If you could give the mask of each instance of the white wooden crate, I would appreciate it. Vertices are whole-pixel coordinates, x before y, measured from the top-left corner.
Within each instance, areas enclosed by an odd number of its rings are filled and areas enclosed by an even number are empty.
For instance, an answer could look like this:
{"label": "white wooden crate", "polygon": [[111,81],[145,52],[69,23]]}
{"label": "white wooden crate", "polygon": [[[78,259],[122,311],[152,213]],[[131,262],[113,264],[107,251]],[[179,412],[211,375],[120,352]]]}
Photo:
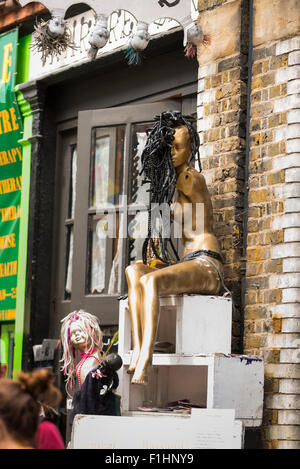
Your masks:
{"label": "white wooden crate", "polygon": [[[187,416],[177,415],[147,415],[133,412],[129,415],[118,417],[112,416],[76,415],[73,424],[70,449],[142,449],[147,450],[164,449],[168,450],[177,449],[242,449],[244,442],[244,427],[241,421],[235,420],[234,411],[230,409],[220,410],[201,409],[198,413]],[[189,462],[179,459],[166,459],[162,461],[152,459],[147,462]],[[105,459],[108,463],[123,462],[119,459]],[[172,457],[171,453],[168,457]]]}
{"label": "white wooden crate", "polygon": [[[260,426],[262,421],[263,401],[264,365],[262,359],[256,356],[238,355],[233,355],[229,352],[223,353],[218,352],[218,346],[223,345],[228,351],[228,341],[231,337],[231,301],[222,297],[207,297],[196,295],[179,297],[166,297],[161,299],[161,305],[163,309],[160,320],[159,340],[174,340],[176,344],[175,353],[168,354],[154,353],[149,375],[149,384],[146,386],[131,384],[131,376],[127,372],[131,354],[131,333],[129,313],[127,300],[121,300],[120,305],[119,328],[119,353],[123,360],[124,365],[119,372],[120,383],[118,392],[121,396],[122,416],[143,406],[166,406],[168,402],[185,399],[209,409],[235,409],[236,419],[242,420],[245,426]],[[199,344],[213,345],[215,335],[217,347],[212,353],[203,352],[200,348]],[[198,346],[194,345],[198,335],[195,331],[199,331],[200,335],[204,338],[204,342],[198,341]],[[188,313],[194,317],[188,326]],[[221,304],[225,311],[222,317]],[[225,338],[220,336],[223,330]],[[170,336],[164,335],[166,330]],[[199,314],[192,313],[199,310]]]}
{"label": "white wooden crate", "polygon": [[[175,350],[177,354],[205,353],[222,353],[227,354],[231,352],[232,308],[232,302],[231,298],[220,296],[196,295],[179,295],[177,296],[168,296],[160,298],[160,318],[157,337],[157,340],[173,342],[175,346]],[[128,352],[131,348],[130,318],[128,311],[128,300],[120,300],[119,335],[119,346],[122,353]]]}

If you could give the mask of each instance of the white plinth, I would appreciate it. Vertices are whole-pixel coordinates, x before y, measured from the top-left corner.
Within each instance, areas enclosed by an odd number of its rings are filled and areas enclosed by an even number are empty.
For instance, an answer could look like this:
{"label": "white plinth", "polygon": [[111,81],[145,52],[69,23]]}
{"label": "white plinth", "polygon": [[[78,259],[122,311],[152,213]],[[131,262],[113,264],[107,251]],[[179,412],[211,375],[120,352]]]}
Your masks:
{"label": "white plinth", "polygon": [[[174,344],[176,354],[190,354],[197,353],[203,354],[216,353],[231,354],[232,308],[232,300],[226,297],[202,295],[163,296],[160,300],[160,317],[157,340],[164,342],[170,342]],[[130,336],[130,321],[128,309],[128,300],[122,300],[120,303],[120,311],[119,334],[124,336],[119,338],[121,342],[120,348],[122,353],[126,353],[131,349]]]}
{"label": "white plinth", "polygon": [[147,386],[131,384],[131,376],[127,372],[131,354],[131,328],[127,300],[120,301],[119,322],[119,345],[118,352],[123,360],[123,366],[119,372],[120,384],[117,393],[121,395],[121,415],[127,415],[144,406],[151,406],[165,407],[169,402],[185,399],[209,409],[234,409],[236,418],[241,420],[245,426],[260,426],[262,420],[263,402],[264,365],[261,358],[253,356],[231,355],[231,335],[232,319],[231,314],[232,302],[229,298],[194,295],[177,296],[161,298],[161,314],[157,340],[175,343],[175,353],[154,353]]}
{"label": "white plinth", "polygon": [[[182,354],[205,353],[203,354],[216,353],[230,354],[231,350],[232,314],[232,301],[230,298],[211,296],[189,295],[186,295],[176,298],[176,353]],[[167,298],[163,298],[161,309],[163,314],[165,302],[171,301]]]}
{"label": "white plinth", "polygon": [[[139,414],[124,417],[85,415],[76,415],[72,430],[71,449],[142,449],[147,450],[164,449],[168,450],[177,449],[241,449],[243,445],[244,428],[242,422],[234,419],[234,409],[219,410],[197,409],[197,413],[193,411],[191,416],[169,415],[155,415],[147,416]],[[187,455],[170,453],[160,460],[158,454],[149,456],[149,463],[183,463],[193,462],[191,454],[187,460]],[[125,462],[135,466],[131,456],[123,461],[117,453],[110,453],[110,456],[106,457],[106,463],[118,463]]]}

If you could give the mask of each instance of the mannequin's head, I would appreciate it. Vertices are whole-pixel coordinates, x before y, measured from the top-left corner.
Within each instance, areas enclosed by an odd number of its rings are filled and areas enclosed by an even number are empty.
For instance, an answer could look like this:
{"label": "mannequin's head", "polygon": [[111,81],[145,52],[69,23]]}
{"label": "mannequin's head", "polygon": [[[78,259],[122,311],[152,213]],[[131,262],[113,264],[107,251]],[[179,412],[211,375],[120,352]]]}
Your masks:
{"label": "mannequin's head", "polygon": [[171,158],[173,165],[175,169],[179,168],[186,164],[187,165],[189,161],[191,152],[190,137],[188,129],[186,126],[182,126],[175,128],[174,138],[172,143],[171,154]]}
{"label": "mannequin's head", "polygon": [[[183,116],[181,112],[177,111],[167,111],[154,118],[154,125],[147,132],[148,135],[145,147],[141,156],[142,168],[142,172],[145,178],[144,182],[150,183],[150,208],[148,212],[148,235],[143,245],[142,253],[143,257],[143,262],[147,264],[147,255],[149,244],[156,257],[168,265],[171,261],[166,244],[169,241],[155,228],[157,220],[153,220],[153,204],[157,205],[166,204],[171,205],[176,186],[178,174],[192,163],[194,159],[201,171],[199,151],[200,140],[196,129],[194,126],[194,119],[189,116]],[[157,238],[158,240],[158,250],[155,244]]]}
{"label": "mannequin's head", "polygon": [[[145,181],[150,182],[150,198],[152,203],[166,203],[170,204],[175,190],[177,176],[173,161],[174,157],[178,152],[179,146],[181,151],[180,159],[189,164],[194,160],[198,161],[199,168],[201,171],[199,152],[199,136],[194,126],[193,118],[189,116],[184,116],[178,111],[167,111],[154,118],[154,126],[148,130],[148,137],[141,157],[142,163],[142,171],[145,177]],[[175,165],[177,165],[177,158],[175,158]]]}

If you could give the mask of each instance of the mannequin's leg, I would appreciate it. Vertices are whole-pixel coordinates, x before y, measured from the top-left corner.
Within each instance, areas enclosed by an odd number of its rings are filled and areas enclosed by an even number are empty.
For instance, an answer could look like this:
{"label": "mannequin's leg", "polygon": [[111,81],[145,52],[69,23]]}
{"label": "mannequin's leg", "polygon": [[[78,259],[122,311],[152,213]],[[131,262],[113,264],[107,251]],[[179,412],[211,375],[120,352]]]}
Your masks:
{"label": "mannequin's leg", "polygon": [[143,321],[143,300],[142,296],[143,294],[140,283],[140,278],[147,273],[151,272],[155,270],[145,265],[141,261],[128,266],[125,271],[128,287],[128,302],[131,324],[133,347],[133,351],[130,364],[127,373],[133,373],[140,353],[142,339]]}
{"label": "mannequin's leg", "polygon": [[196,259],[191,261],[180,263],[142,275],[139,281],[142,293],[144,317],[144,328],[139,356],[132,380],[133,383],[142,384],[147,384],[147,369],[151,361],[152,355],[159,319],[159,296],[162,295],[189,293],[210,294],[217,294],[220,289],[220,280],[217,271],[208,262],[203,259]]}

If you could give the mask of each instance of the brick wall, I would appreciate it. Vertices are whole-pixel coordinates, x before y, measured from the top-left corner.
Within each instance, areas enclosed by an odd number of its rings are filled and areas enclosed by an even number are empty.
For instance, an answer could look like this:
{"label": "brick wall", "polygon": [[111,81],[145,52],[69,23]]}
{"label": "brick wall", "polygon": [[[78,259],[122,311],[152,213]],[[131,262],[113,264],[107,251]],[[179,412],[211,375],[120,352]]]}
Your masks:
{"label": "brick wall", "polygon": [[[226,283],[233,292],[234,305],[232,351],[236,353],[243,342],[243,353],[263,356],[265,364],[265,387],[262,444],[263,448],[300,448],[300,65],[300,0],[253,0],[253,37],[250,102],[247,106],[247,67],[249,38],[247,29],[248,1],[199,0],[199,22],[205,34],[211,34],[212,41],[209,47],[200,46],[198,54],[199,67],[198,126],[201,142],[201,155],[203,171],[210,188],[214,210],[216,233],[221,245],[225,262],[224,268]],[[250,111],[249,136],[249,174],[246,182],[246,111]],[[246,240],[246,269],[244,302],[242,286],[243,235]],[[248,201],[243,195],[248,188]]]}
{"label": "brick wall", "polygon": [[209,186],[214,212],[214,229],[219,241],[224,261],[224,272],[226,283],[233,295],[232,351],[239,354],[242,350],[242,314],[241,295],[243,243],[243,219],[245,172],[245,146],[247,87],[247,57],[248,19],[243,1],[199,1],[200,21],[203,31],[211,37],[211,47],[200,47],[198,59],[199,63],[199,79],[197,109],[198,113],[198,129],[201,143],[200,151],[203,173]]}
{"label": "brick wall", "polygon": [[238,54],[232,57],[199,67],[198,119],[198,128],[200,135],[201,149],[200,153],[203,172],[209,187],[214,209],[214,228],[220,244],[224,261],[224,273],[227,285],[233,293],[234,310],[233,308],[232,347],[233,352],[239,352],[241,347],[241,300],[240,296],[241,284],[241,264],[243,244],[242,239],[244,172],[245,134],[246,115],[243,110],[246,102],[246,87],[243,68],[244,55]]}
{"label": "brick wall", "polygon": [[247,290],[245,316],[245,352],[263,355],[265,362],[265,376],[264,447],[269,448],[300,448],[300,296],[300,94],[300,35],[293,38],[254,48],[251,102],[251,118],[248,239],[247,258]]}

